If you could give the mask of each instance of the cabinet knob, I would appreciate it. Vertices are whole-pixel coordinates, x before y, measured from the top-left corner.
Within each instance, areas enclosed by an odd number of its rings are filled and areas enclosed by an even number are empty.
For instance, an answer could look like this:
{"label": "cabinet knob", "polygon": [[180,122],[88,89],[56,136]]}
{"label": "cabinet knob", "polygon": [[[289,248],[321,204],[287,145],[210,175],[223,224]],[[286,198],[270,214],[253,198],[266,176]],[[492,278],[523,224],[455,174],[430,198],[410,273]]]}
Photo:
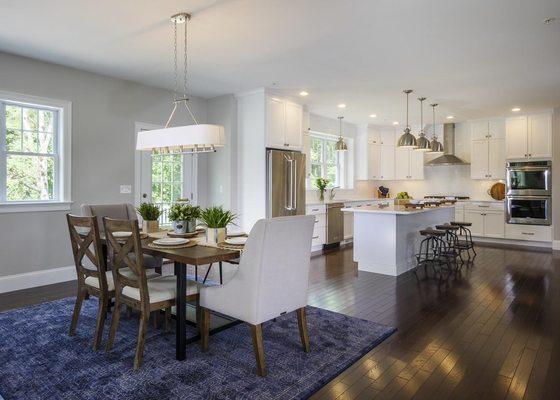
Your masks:
{"label": "cabinet knob", "polygon": [[531,155],[533,154],[528,154],[529,157],[533,156]]}

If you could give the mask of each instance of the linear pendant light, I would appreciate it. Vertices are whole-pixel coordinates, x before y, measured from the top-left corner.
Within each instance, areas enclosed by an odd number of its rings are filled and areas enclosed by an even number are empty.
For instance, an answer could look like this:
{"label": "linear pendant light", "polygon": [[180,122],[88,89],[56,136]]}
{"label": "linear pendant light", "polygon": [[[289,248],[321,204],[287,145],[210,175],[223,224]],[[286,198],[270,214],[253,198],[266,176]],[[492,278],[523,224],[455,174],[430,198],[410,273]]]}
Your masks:
{"label": "linear pendant light", "polygon": [[426,138],[424,130],[423,119],[423,102],[427,99],[424,97],[417,98],[420,102],[421,114],[420,112],[421,118],[421,125],[418,139],[417,140],[417,147],[415,151],[427,152],[431,151],[431,146],[430,141]]}
{"label": "linear pendant light", "polygon": [[[139,132],[136,146],[136,150],[150,150],[153,154],[162,153],[189,154],[214,152],[217,147],[225,146],[224,126],[209,124],[199,124],[189,106],[187,95],[187,24],[191,17],[189,13],[180,13],[171,17],[174,37],[174,68],[175,86],[172,111],[164,128]],[[177,45],[177,28],[178,24],[184,24],[184,45],[183,60],[184,64],[183,77],[184,86],[182,96],[178,96],[178,80]],[[195,125],[169,127],[177,109],[180,105],[184,105]]]}
{"label": "linear pendant light", "polygon": [[410,89],[402,91],[406,94],[406,125],[403,133],[399,138],[397,146],[402,147],[406,147],[417,148],[417,141],[413,134],[411,134],[411,130],[409,124],[409,94],[414,91]]}
{"label": "linear pendant light", "polygon": [[439,105],[436,103],[432,104],[431,105],[433,112],[433,124],[432,126],[433,130],[433,134],[432,139],[430,145],[431,145],[431,149],[430,154],[443,154],[444,150],[442,143],[438,141],[438,137],[436,133],[435,112],[435,108]]}
{"label": "linear pendant light", "polygon": [[335,146],[336,151],[347,151],[347,145],[344,141],[342,137],[342,120],[344,117],[342,116],[340,116],[338,117],[339,121],[339,138]]}

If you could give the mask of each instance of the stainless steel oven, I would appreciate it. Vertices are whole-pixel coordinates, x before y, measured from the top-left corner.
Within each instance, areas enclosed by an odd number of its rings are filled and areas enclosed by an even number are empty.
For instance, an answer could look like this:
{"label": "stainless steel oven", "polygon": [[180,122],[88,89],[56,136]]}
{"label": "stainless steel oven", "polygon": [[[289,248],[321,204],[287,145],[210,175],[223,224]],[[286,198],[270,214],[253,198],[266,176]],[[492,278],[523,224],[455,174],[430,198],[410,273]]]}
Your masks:
{"label": "stainless steel oven", "polygon": [[544,196],[551,196],[551,161],[536,161],[532,162],[507,162],[506,177],[507,195],[516,196],[523,196],[521,195],[533,196],[537,195]]}
{"label": "stainless steel oven", "polygon": [[507,201],[506,208],[507,218],[506,216],[507,223],[514,224],[543,225],[551,225],[551,206],[552,202],[550,196],[507,196]]}

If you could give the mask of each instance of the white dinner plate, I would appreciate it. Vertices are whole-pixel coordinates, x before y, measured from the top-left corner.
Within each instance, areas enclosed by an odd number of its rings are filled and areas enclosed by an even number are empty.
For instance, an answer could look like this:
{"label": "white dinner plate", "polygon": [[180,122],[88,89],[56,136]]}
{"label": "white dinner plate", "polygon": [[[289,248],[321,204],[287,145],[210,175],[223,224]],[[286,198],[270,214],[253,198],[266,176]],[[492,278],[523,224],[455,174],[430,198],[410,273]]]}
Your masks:
{"label": "white dinner plate", "polygon": [[166,246],[173,246],[185,244],[189,242],[189,239],[179,238],[160,238],[162,239],[157,239],[153,241],[153,244],[157,245]]}
{"label": "white dinner plate", "polygon": [[230,237],[232,238],[227,238],[225,241],[225,243],[233,245],[243,245],[246,243],[247,239],[247,237]]}
{"label": "white dinner plate", "polygon": [[237,232],[228,232],[227,236],[229,237],[227,238],[240,237],[246,237],[248,233],[241,231]]}
{"label": "white dinner plate", "polygon": [[115,231],[117,232],[113,232],[113,237],[118,238],[126,238],[131,236],[132,234],[132,232],[122,231]]}

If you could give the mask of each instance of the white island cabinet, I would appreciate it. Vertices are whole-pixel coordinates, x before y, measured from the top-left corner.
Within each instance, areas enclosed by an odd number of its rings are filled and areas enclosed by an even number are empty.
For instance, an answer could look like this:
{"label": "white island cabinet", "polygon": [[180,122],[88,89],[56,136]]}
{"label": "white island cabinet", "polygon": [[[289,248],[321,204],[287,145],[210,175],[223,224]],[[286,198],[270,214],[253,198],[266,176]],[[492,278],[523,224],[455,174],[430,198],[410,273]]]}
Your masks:
{"label": "white island cabinet", "polygon": [[420,242],[423,238],[418,231],[440,224],[447,223],[454,220],[455,212],[455,206],[446,206],[416,210],[407,209],[403,206],[390,206],[383,208],[373,207],[349,207],[341,210],[354,213],[354,261],[358,263],[359,270],[395,276],[399,275],[415,267],[416,263],[415,255],[418,251]]}

